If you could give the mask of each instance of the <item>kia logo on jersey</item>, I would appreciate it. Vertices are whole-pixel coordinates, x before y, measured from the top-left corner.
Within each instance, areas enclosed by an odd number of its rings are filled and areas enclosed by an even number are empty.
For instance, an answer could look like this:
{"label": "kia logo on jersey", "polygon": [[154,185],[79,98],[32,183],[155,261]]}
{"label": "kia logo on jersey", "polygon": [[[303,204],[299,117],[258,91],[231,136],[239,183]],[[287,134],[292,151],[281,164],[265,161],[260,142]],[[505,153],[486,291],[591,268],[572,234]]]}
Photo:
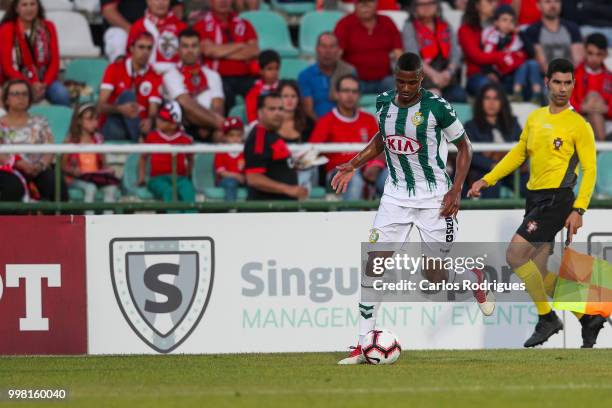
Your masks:
{"label": "kia logo on jersey", "polygon": [[403,154],[410,155],[415,154],[420,151],[422,145],[418,140],[409,137],[396,135],[386,136],[385,142],[387,149],[391,152],[398,154]]}

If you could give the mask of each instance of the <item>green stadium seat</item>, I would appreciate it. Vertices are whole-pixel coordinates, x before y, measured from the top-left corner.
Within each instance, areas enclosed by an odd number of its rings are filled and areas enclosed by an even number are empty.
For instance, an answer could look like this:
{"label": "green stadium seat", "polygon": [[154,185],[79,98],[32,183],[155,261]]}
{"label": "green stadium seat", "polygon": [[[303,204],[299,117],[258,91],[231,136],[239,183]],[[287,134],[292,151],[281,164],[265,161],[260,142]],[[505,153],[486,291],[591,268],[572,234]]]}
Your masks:
{"label": "green stadium seat", "polygon": [[316,43],[320,34],[326,31],[333,31],[337,22],[345,14],[339,11],[312,11],[305,14],[301,19],[299,31],[299,46],[301,53],[307,56],[315,56],[315,51]]}
{"label": "green stadium seat", "polygon": [[[214,153],[204,153],[195,155],[194,162],[194,167],[192,173],[192,179],[196,192],[204,194],[207,199],[214,200],[223,200],[225,196],[224,189],[215,185],[215,178],[213,165],[214,159]],[[245,200],[247,196],[247,192],[246,188],[238,188],[238,200]]]}
{"label": "green stadium seat", "polygon": [[362,110],[375,116],[376,116],[376,106],[374,105],[370,105],[366,106],[362,106],[361,108]]}
{"label": "green stadium seat", "polygon": [[376,102],[377,94],[364,94],[360,97],[359,104],[361,107],[374,106],[376,105]]}
{"label": "green stadium seat", "polygon": [[281,64],[280,71],[280,75],[279,73],[281,79],[288,79],[297,80],[299,73],[310,65],[310,62],[300,59],[282,59]]}
{"label": "green stadium seat", "polygon": [[[138,167],[140,155],[138,154],[129,154],[124,165],[122,183],[124,190],[129,194],[137,197],[144,201],[149,201],[154,200],[154,197],[150,190],[145,186],[138,186]],[[149,174],[148,163],[147,164],[147,174]]]}
{"label": "green stadium seat", "polygon": [[247,123],[246,112],[246,106],[243,104],[238,105],[238,104],[232,107],[229,112],[228,116],[236,116],[240,118],[245,124]]}
{"label": "green stadium seat", "polygon": [[312,187],[309,197],[311,199],[324,199],[326,195],[326,190],[324,187],[320,187],[316,186],[318,187]]}
{"label": "green stadium seat", "polygon": [[284,2],[280,2],[277,0],[270,0],[273,9],[278,10],[284,13],[290,15],[301,15],[311,11],[314,11],[316,7],[314,0],[308,1]]}
{"label": "green stadium seat", "polygon": [[612,152],[607,151],[599,153],[597,160],[597,171],[596,192],[603,195],[608,197],[612,197]]}
{"label": "green stadium seat", "polygon": [[298,51],[292,44],[288,27],[285,19],[276,12],[268,11],[249,11],[241,14],[241,17],[249,21],[254,27],[257,33],[259,46],[259,50],[273,49],[279,53],[281,57],[298,57]]}
{"label": "green stadium seat", "polygon": [[453,103],[452,105],[455,110],[457,114],[458,119],[464,124],[470,120],[472,119],[472,108],[470,104],[464,103]]}
{"label": "green stadium seat", "polygon": [[39,115],[47,119],[53,135],[54,143],[59,144],[63,143],[68,133],[73,112],[73,110],[65,106],[51,105],[37,105],[30,108],[29,113],[35,115]]}
{"label": "green stadium seat", "polygon": [[[66,79],[84,83],[92,88],[93,92],[90,98],[84,98],[87,100],[96,100],[99,93],[100,86],[104,72],[109,63],[106,59],[100,58],[81,59],[74,59],[67,65],[65,76]],[[81,102],[85,99],[81,97]]]}

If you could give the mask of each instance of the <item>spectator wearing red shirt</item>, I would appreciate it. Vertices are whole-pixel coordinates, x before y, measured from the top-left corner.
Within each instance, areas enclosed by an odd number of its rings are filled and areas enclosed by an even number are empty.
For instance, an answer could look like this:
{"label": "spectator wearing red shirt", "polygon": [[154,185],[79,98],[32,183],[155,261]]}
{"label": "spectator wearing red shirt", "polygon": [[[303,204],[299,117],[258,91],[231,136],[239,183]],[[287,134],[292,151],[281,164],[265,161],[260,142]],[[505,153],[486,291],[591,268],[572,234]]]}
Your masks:
{"label": "spectator wearing red shirt", "polygon": [[235,105],[236,95],[245,96],[254,83],[256,70],[254,67],[259,51],[256,32],[250,23],[232,12],[232,0],[210,0],[211,11],[207,12],[200,21],[194,24],[194,29],[200,34],[202,50],[207,65],[222,76],[226,101],[226,113]]}
{"label": "spectator wearing red shirt", "polygon": [[135,22],[131,27],[128,37],[127,45],[132,44],[135,38],[139,36],[142,32],[148,32],[153,36],[155,45],[149,61],[158,73],[163,74],[176,65],[179,61],[178,49],[179,43],[178,37],[180,32],[188,27],[170,10],[170,0],[147,0],[147,8],[144,17]]}
{"label": "spectator wearing red shirt", "polygon": [[[150,171],[148,183],[146,181],[146,161],[149,155],[145,154],[141,155],[139,163],[139,185],[146,185],[156,198],[168,202],[173,202],[172,171],[172,154],[155,153],[150,155]],[[180,145],[189,145],[193,143],[193,139],[181,130],[181,110],[179,105],[175,102],[166,103],[160,110],[156,122],[157,129],[146,136],[144,143]],[[177,189],[178,200],[186,202],[195,202],[195,191],[190,178],[193,166],[193,155],[180,153],[176,155]]]}
{"label": "spectator wearing red shirt", "polygon": [[[243,151],[236,153],[216,153],[214,160],[214,170],[217,177],[217,184],[225,190],[225,201],[236,201],[238,188],[245,183],[244,169],[245,163]],[[238,117],[229,117],[224,121],[223,132],[223,142],[227,144],[242,144],[244,135],[244,126],[242,120]]]}
{"label": "spectator wearing red shirt", "polygon": [[606,67],[604,62],[608,55],[608,43],[606,37],[598,32],[587,36],[585,43],[586,58],[584,62],[575,70],[575,84],[571,99],[572,106],[585,116],[593,128],[597,140],[602,141],[606,140],[606,120],[612,120],[612,74]]}
{"label": "spectator wearing red shirt", "polygon": [[251,89],[247,94],[245,99],[247,123],[249,123],[257,119],[257,100],[262,93],[269,92],[276,90],[278,86],[280,65],[281,63],[280,55],[274,50],[265,50],[260,53],[258,59],[260,70],[260,79],[257,80]]}
{"label": "spectator wearing red shirt", "polygon": [[224,97],[222,81],[219,74],[201,63],[201,52],[199,34],[194,30],[189,28],[182,31],[179,35],[179,52],[180,60],[179,64],[164,74],[163,81],[167,97],[179,103],[185,117],[186,132],[201,141],[212,141],[215,129],[220,129],[223,123],[224,107]]}
{"label": "spectator wearing red shirt", "polygon": [[541,20],[541,14],[540,10],[537,5],[537,0],[501,0],[501,3],[511,5],[514,9],[517,14],[518,18],[518,24],[521,26],[525,26],[533,24]]}
{"label": "spectator wearing red shirt", "polygon": [[[144,16],[145,11],[147,8],[147,0],[101,0],[101,13],[104,20],[104,52],[108,59],[113,62],[119,57],[125,55],[128,42],[128,35],[133,24]],[[183,11],[183,0],[171,0],[172,9],[174,14],[180,19],[182,19]]]}
{"label": "spectator wearing red shirt", "polygon": [[105,140],[129,140],[137,142],[141,134],[148,134],[151,130],[152,120],[157,114],[160,105],[162,101],[160,93],[162,79],[148,63],[154,44],[151,34],[144,32],[136,38],[130,48],[132,57],[125,59],[121,59],[109,65],[104,74],[100,88],[99,103],[99,110],[104,116],[100,119],[103,124],[102,130]]}
{"label": "spectator wearing red shirt", "polygon": [[52,104],[70,106],[70,96],[68,91],[58,78],[60,59],[57,32],[55,26],[52,22],[45,19],[45,12],[40,0],[12,0],[0,26],[0,66],[4,80],[17,79],[26,80],[32,87],[35,104],[45,98]]}
{"label": "spectator wearing red shirt", "polygon": [[[358,109],[358,103],[360,95],[359,82],[353,75],[346,75],[337,81],[337,107],[327,114],[320,118],[310,138],[310,143],[366,143],[378,132],[378,125],[374,116]],[[343,200],[357,200],[362,198],[365,182],[359,169],[349,183],[347,191],[343,195]],[[328,184],[337,172],[337,166],[351,159],[355,155],[352,153],[335,153],[326,155],[330,160],[326,165]]]}
{"label": "spectator wearing red shirt", "polygon": [[402,35],[405,51],[419,54],[423,61],[423,69],[425,76],[422,87],[441,95],[450,102],[466,102],[467,94],[459,83],[459,70],[461,66],[461,51],[458,46],[456,34],[451,26],[441,17],[441,13],[439,0],[413,0],[411,4],[409,21],[405,24]]}
{"label": "spectator wearing red shirt", "polygon": [[468,0],[462,23],[458,31],[458,41],[463,51],[464,59],[467,66],[467,75],[468,79],[466,88],[469,94],[476,96],[484,85],[492,81],[497,81],[497,77],[493,73],[487,74],[489,66],[504,58],[506,53],[499,51],[486,52],[482,50],[482,37],[483,23],[488,23],[493,16],[497,5],[497,0]]}
{"label": "spectator wearing red shirt", "polygon": [[361,90],[365,93],[380,93],[393,88],[394,82],[391,70],[391,54],[395,60],[403,53],[402,38],[396,26],[390,18],[376,13],[376,0],[357,0],[355,8],[355,12],[344,17],[338,21],[334,31],[343,52],[342,58],[348,63],[355,67],[358,76],[361,82]]}

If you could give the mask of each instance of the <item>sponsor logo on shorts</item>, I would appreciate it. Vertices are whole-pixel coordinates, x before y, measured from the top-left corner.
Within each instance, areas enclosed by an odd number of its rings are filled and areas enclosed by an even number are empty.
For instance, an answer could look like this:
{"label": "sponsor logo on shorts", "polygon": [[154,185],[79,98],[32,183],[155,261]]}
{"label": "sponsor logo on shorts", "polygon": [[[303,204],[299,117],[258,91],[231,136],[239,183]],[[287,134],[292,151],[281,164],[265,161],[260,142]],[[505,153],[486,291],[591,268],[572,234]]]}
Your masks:
{"label": "sponsor logo on shorts", "polygon": [[446,226],[446,242],[453,242],[454,240],[454,221],[453,217],[447,217],[445,218]]}
{"label": "sponsor logo on shorts", "polygon": [[376,229],[372,229],[370,230],[369,241],[371,243],[376,243],[379,239],[379,231]]}
{"label": "sponsor logo on shorts", "polygon": [[535,232],[538,228],[538,225],[536,221],[528,221],[526,229],[527,233],[531,233]]}
{"label": "sponsor logo on shorts", "polygon": [[385,138],[385,143],[388,150],[393,153],[398,154],[410,155],[418,153],[421,150],[422,146],[418,140],[409,137],[396,135],[392,135]]}

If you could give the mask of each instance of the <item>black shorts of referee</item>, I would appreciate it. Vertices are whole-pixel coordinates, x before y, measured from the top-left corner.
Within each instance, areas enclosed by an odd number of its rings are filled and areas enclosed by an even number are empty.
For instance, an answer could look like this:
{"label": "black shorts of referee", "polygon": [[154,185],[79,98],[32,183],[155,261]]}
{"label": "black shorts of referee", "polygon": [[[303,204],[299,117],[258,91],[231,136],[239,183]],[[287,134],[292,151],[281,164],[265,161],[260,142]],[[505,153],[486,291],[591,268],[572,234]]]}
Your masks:
{"label": "black shorts of referee", "polygon": [[527,190],[526,197],[526,208],[523,221],[516,233],[532,244],[553,243],[556,235],[564,226],[567,218],[571,213],[575,198],[572,188],[557,188],[555,189]]}

